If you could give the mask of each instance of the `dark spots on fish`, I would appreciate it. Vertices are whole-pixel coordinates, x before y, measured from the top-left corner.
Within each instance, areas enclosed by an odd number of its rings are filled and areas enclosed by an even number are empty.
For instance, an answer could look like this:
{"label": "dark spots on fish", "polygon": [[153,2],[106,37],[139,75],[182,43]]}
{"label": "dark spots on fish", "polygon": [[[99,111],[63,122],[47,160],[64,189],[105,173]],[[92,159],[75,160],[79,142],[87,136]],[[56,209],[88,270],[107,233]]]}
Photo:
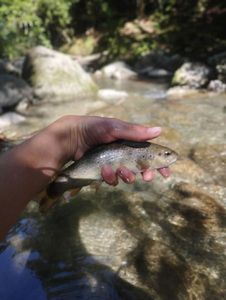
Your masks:
{"label": "dark spots on fish", "polygon": [[133,156],[133,151],[131,150],[129,150],[128,153],[129,156]]}

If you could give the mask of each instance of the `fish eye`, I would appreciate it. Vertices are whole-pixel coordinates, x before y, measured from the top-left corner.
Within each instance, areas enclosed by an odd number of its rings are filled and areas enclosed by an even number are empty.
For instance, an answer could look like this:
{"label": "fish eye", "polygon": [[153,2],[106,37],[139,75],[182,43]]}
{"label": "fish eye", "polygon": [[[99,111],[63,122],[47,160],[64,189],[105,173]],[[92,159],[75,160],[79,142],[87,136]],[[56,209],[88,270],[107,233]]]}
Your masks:
{"label": "fish eye", "polygon": [[169,151],[165,151],[164,154],[166,156],[170,156],[171,154],[171,152]]}

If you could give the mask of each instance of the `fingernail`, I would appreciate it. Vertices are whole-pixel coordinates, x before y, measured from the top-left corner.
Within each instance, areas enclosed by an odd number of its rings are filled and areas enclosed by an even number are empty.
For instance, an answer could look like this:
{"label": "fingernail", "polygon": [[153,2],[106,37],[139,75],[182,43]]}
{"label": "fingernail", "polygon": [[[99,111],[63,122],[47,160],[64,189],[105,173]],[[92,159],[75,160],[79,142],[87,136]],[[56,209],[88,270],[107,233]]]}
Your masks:
{"label": "fingernail", "polygon": [[147,129],[149,135],[150,134],[156,135],[160,134],[162,129],[160,128],[162,127],[152,127]]}
{"label": "fingernail", "polygon": [[126,176],[125,181],[128,183],[130,183],[130,179],[127,177]]}

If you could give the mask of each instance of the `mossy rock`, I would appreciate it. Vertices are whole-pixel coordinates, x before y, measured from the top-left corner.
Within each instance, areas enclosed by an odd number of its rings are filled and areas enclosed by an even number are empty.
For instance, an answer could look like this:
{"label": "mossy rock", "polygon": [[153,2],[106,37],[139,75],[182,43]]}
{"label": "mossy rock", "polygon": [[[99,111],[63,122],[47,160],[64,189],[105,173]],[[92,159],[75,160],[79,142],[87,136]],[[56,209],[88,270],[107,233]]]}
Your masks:
{"label": "mossy rock", "polygon": [[49,95],[63,96],[67,97],[95,93],[98,89],[96,85],[89,74],[84,71],[77,61],[73,60],[70,56],[44,47],[39,46],[30,50],[26,57],[25,62],[23,68],[22,77],[26,80],[34,87],[37,94],[42,97]]}

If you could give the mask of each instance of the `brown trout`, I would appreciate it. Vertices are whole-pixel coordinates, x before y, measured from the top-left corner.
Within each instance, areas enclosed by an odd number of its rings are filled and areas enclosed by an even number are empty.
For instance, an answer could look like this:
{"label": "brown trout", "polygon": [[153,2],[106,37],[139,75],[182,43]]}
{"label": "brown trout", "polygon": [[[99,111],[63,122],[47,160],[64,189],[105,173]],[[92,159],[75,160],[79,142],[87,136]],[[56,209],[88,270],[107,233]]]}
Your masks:
{"label": "brown trout", "polygon": [[118,141],[108,144],[98,146],[85,154],[82,158],[61,171],[56,178],[49,186],[47,190],[47,196],[53,199],[59,197],[66,191],[80,189],[85,186],[89,185],[94,182],[102,181],[101,174],[101,167],[104,165],[111,165],[114,169],[122,165],[133,171],[135,174],[147,168],[154,170],[167,167],[176,161],[178,156],[176,152],[166,147],[157,144],[145,142]]}

